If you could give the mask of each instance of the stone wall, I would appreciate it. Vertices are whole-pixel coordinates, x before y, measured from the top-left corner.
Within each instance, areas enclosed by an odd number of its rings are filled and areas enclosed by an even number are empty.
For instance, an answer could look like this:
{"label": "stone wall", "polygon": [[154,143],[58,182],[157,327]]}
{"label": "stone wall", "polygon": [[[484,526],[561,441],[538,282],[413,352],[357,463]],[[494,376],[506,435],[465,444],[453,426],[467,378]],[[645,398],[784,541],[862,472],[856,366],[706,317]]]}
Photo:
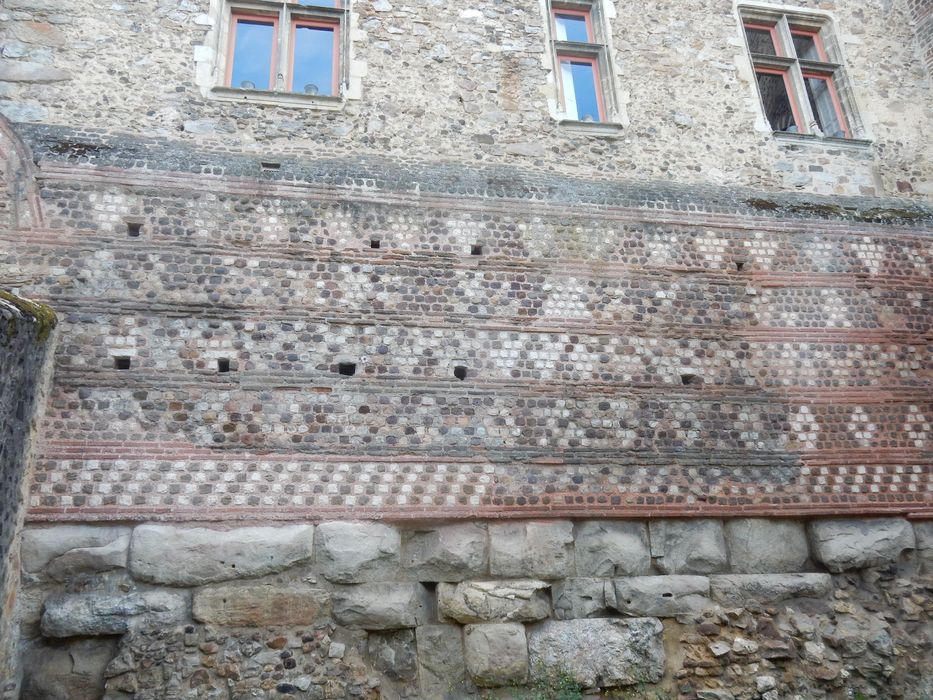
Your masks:
{"label": "stone wall", "polygon": [[933,139],[918,125],[930,122],[931,86],[914,43],[915,29],[907,0],[872,4],[853,0],[801,0],[776,4],[831,13],[869,143],[847,144],[776,140],[764,123],[734,3],[710,0],[640,3],[606,1],[626,125],[614,137],[582,133],[560,126],[547,109],[557,90],[546,66],[545,18],[540,0],[514,0],[505,4],[489,0],[445,6],[430,0],[355,0],[351,6],[353,70],[359,82],[358,95],[336,112],[224,102],[210,97],[217,36],[217,0],[111,2],[106,0],[7,0],[0,18],[5,40],[0,65],[0,110],[14,121],[90,127],[113,131],[163,136],[256,154],[375,155],[476,164],[506,162],[579,177],[655,179],[841,194],[930,195]]}
{"label": "stone wall", "polygon": [[52,353],[50,335],[55,324],[54,314],[46,307],[26,301],[0,290],[0,607],[0,698],[15,697],[19,671],[16,661],[17,629],[14,613],[20,566],[19,537],[25,513],[23,505],[29,457],[36,424],[36,414],[41,406],[45,375]]}
{"label": "stone wall", "polygon": [[24,534],[22,607],[26,677],[23,700],[94,699],[160,698],[542,698],[621,697],[719,700],[853,698],[924,698],[933,690],[929,673],[933,538],[930,523],[899,520],[743,520],[565,520],[406,525],[351,521],[227,528],[161,524],[29,527]]}
{"label": "stone wall", "polygon": [[927,0],[908,0],[908,4],[915,26],[917,47],[926,65],[928,74],[933,75],[933,5]]}

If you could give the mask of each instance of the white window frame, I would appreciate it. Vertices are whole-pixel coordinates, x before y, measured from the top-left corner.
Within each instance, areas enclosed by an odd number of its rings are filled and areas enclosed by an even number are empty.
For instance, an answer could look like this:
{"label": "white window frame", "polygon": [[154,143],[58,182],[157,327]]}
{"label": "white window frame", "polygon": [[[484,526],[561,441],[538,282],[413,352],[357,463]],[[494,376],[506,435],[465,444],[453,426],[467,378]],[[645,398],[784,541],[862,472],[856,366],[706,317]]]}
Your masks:
{"label": "white window frame", "polygon": [[[751,68],[752,81],[762,120],[777,139],[817,139],[856,145],[867,144],[867,130],[856,104],[854,92],[846,71],[837,29],[831,16],[825,13],[771,4],[738,4],[737,11],[743,46]],[[787,77],[788,94],[798,125],[798,132],[778,131],[771,129],[759,86],[757,73],[759,69],[766,71],[778,71]],[[809,101],[804,77],[816,75],[828,77],[837,111],[848,134],[843,137],[822,133]],[[751,53],[746,32],[746,24],[773,26],[772,36],[780,55],[774,56]],[[798,57],[793,41],[794,33],[813,33],[822,54],[818,61]]]}
{"label": "white window frame", "polygon": [[[615,17],[615,6],[608,0],[541,0],[541,7],[545,20],[545,36],[548,48],[545,59],[545,65],[549,72],[548,81],[553,90],[548,102],[550,114],[560,125],[589,133],[615,134],[628,122],[618,87],[619,78],[613,47],[610,20]],[[579,56],[594,62],[599,79],[599,88],[603,109],[603,120],[598,122],[582,121],[568,117],[563,102],[559,55]],[[555,36],[553,16],[554,12],[562,9],[587,13],[592,26],[593,42],[577,42],[561,41]]]}
{"label": "white window frame", "polygon": [[[365,66],[354,59],[351,38],[357,17],[352,13],[351,0],[342,0],[339,8],[300,4],[295,0],[211,0],[211,29],[203,46],[195,47],[196,81],[206,98],[227,101],[336,110],[341,109],[348,99],[359,99],[361,78],[365,73]],[[335,95],[313,95],[286,90],[286,84],[290,71],[292,29],[293,21],[302,19],[335,24],[337,67]],[[244,89],[228,85],[227,81],[232,55],[231,40],[236,14],[275,16],[278,22],[272,60],[275,67],[274,89]]]}

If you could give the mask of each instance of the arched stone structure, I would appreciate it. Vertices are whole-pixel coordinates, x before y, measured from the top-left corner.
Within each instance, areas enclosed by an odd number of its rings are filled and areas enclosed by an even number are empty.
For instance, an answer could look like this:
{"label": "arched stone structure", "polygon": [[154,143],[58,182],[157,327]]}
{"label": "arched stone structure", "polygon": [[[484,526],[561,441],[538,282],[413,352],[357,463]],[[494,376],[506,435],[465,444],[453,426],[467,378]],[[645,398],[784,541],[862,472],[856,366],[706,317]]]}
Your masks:
{"label": "arched stone structure", "polygon": [[35,178],[35,168],[30,150],[17,133],[12,123],[5,117],[0,114],[0,226],[12,228],[33,228],[42,226],[43,220],[38,191]]}

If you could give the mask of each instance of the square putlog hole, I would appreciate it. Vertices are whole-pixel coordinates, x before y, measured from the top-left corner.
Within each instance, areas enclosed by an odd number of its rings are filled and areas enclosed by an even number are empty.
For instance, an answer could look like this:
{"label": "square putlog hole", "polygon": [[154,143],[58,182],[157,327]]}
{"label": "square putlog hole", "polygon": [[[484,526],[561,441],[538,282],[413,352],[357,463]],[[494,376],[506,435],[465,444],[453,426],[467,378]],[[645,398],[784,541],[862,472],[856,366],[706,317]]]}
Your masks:
{"label": "square putlog hole", "polygon": [[230,360],[227,358],[219,358],[217,361],[217,369],[219,373],[226,373],[230,372],[231,368]]}
{"label": "square putlog hole", "polygon": [[467,373],[467,368],[464,366],[455,366],[453,373],[457,379],[462,381],[466,379]]}
{"label": "square putlog hole", "polygon": [[343,376],[351,376],[355,375],[356,369],[356,363],[338,363],[338,373]]}
{"label": "square putlog hole", "polygon": [[114,357],[114,368],[118,370],[129,370],[131,367],[131,357]]}
{"label": "square putlog hole", "polygon": [[477,243],[471,245],[470,254],[473,256],[481,256],[483,253],[483,246]]}
{"label": "square putlog hole", "polygon": [[140,237],[142,229],[142,223],[138,222],[127,222],[127,234],[129,237],[136,238]]}
{"label": "square putlog hole", "polygon": [[380,249],[381,247],[381,241],[378,239],[371,239],[370,242],[370,248],[373,249]]}
{"label": "square putlog hole", "polygon": [[686,386],[702,384],[699,376],[692,373],[684,373],[680,375],[682,384]]}

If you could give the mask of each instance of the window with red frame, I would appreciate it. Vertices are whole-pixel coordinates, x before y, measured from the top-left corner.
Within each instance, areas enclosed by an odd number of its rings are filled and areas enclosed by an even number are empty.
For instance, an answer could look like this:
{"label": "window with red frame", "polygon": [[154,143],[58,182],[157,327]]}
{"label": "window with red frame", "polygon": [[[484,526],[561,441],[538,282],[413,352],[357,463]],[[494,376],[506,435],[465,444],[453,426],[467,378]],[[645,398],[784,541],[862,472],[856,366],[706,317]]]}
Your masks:
{"label": "window with red frame", "polygon": [[608,79],[608,65],[607,46],[603,38],[605,34],[594,5],[586,2],[569,2],[565,4],[552,3],[549,8],[554,55],[560,99],[560,110],[567,120],[585,122],[604,122],[609,120],[609,105],[612,89]]}
{"label": "window with red frame", "polygon": [[838,138],[852,138],[852,130],[847,114],[854,112],[851,101],[841,99],[837,84],[844,79],[844,70],[837,56],[827,51],[827,38],[830,32],[828,22],[822,17],[783,14],[743,7],[742,14],[746,42],[754,68],[764,114],[775,132],[799,133]]}
{"label": "window with red frame", "polygon": [[342,29],[344,25],[345,2],[338,0],[303,0],[283,2],[252,0],[246,6],[231,1],[226,74],[226,86],[239,89],[297,93],[315,96],[340,96]]}

